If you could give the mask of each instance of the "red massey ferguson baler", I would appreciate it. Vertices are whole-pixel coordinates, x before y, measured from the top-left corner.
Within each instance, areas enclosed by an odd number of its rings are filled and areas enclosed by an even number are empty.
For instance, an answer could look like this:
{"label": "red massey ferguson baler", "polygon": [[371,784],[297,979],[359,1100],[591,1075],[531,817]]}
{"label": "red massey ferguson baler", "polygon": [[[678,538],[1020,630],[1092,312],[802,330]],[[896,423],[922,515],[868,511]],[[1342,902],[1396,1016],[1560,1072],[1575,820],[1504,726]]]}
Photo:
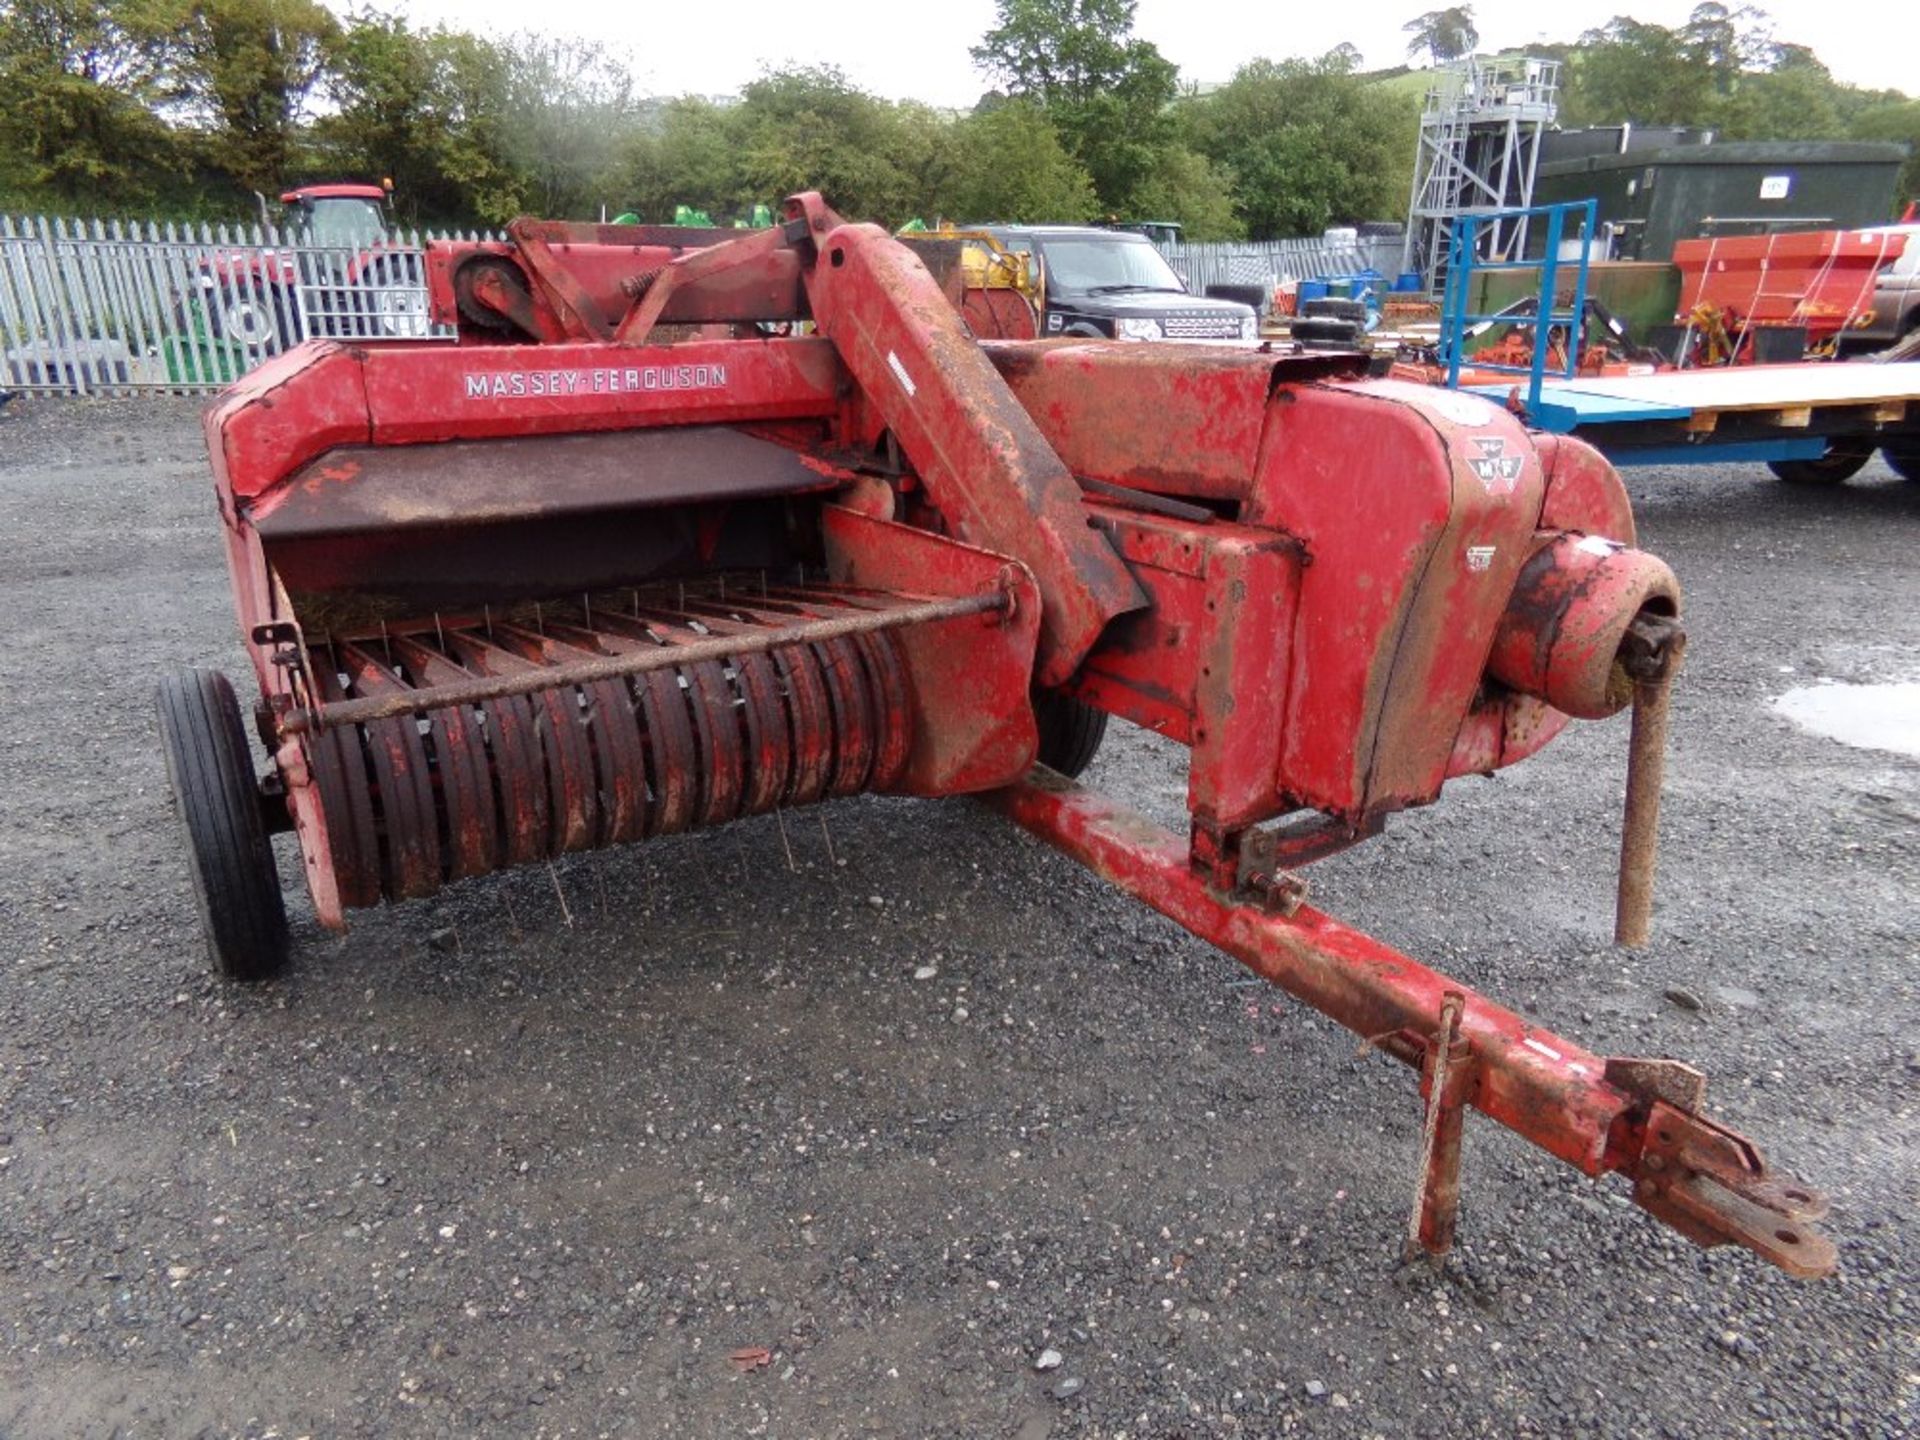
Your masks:
{"label": "red massey ferguson baler", "polygon": [[[277,969],[289,942],[267,834],[291,826],[320,923],[500,869],[867,791],[934,798],[971,794],[1418,1071],[1425,1121],[1417,1239],[1436,1253],[1452,1240],[1463,1113],[1474,1108],[1591,1176],[1624,1173],[1638,1203],[1700,1244],[1738,1243],[1798,1276],[1832,1268],[1816,1192],[1770,1173],[1753,1144],[1707,1117],[1700,1073],[1673,1061],[1597,1056],[1315,910],[1294,867],[1377,832],[1391,812],[1435,801],[1447,778],[1517,763],[1569,723],[1636,705],[1621,902],[1624,938],[1643,931],[1667,680],[1681,646],[1678,585],[1664,563],[1638,550],[1624,487],[1597,453],[1576,441],[1532,434],[1477,398],[1365,376],[1361,357],[1071,341],[980,343],[920,259],[877,227],[845,223],[813,195],[799,196],[776,229],[735,236],[519,221],[507,243],[442,243],[428,253],[434,307],[459,344],[305,345],[246,377],[209,412],[207,430],[239,617],[261,695],[254,717],[273,769],[257,781],[232,688],[206,671],[161,686],[162,728],[216,969],[242,979]],[[1075,783],[1112,715],[1188,746],[1190,833],[1174,835]]]}

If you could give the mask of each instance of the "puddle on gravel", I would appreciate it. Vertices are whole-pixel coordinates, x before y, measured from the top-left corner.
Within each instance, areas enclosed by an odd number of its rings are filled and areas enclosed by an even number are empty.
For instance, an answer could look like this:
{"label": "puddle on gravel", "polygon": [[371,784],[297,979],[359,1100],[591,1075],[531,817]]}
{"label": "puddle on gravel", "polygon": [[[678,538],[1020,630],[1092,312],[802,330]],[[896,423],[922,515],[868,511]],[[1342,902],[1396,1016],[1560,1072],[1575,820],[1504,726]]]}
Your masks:
{"label": "puddle on gravel", "polygon": [[1853,747],[1884,751],[1920,758],[1920,682],[1876,684],[1851,684],[1837,683],[1803,687],[1786,692],[1772,703],[1775,710],[1802,728]]}

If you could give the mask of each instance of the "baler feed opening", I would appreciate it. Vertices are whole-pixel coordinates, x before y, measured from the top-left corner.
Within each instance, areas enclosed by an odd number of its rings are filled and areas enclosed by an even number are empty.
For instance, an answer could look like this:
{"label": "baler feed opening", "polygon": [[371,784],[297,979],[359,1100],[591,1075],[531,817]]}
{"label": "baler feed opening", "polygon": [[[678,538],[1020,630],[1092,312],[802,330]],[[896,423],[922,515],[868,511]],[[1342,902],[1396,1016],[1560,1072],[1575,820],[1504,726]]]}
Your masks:
{"label": "baler feed opening", "polygon": [[895,632],[908,625],[992,610],[1006,602],[998,592],[943,601],[814,583],[777,586],[737,578],[735,585],[674,586],[386,624],[376,632],[308,642],[320,704],[284,715],[285,732],[303,737],[344,902],[349,908],[430,894],[446,882],[515,864],[697,828],[896,784],[914,741],[914,715]]}

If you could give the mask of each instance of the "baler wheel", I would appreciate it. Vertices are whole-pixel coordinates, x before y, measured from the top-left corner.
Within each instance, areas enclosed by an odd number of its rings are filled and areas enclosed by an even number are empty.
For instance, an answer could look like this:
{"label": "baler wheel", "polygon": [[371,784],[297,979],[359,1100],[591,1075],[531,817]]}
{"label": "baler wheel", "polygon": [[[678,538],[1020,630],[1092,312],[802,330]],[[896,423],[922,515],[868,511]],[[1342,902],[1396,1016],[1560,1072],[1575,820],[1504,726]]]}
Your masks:
{"label": "baler wheel", "polygon": [[1830,442],[1825,453],[1817,459],[1772,461],[1767,464],[1777,478],[1790,483],[1820,485],[1843,483],[1859,471],[1872,456],[1875,447],[1872,439],[1836,438]]}
{"label": "baler wheel", "polygon": [[226,979],[245,981],[264,979],[283,967],[289,950],[287,918],[238,703],[229,681],[216,670],[192,669],[165,676],[155,693],[159,725],[176,807],[189,842],[191,878],[214,971]]}
{"label": "baler wheel", "polygon": [[1037,761],[1069,779],[1077,778],[1089,765],[1103,742],[1108,722],[1107,713],[1074,698],[1049,692],[1035,692],[1034,704],[1039,736]]}

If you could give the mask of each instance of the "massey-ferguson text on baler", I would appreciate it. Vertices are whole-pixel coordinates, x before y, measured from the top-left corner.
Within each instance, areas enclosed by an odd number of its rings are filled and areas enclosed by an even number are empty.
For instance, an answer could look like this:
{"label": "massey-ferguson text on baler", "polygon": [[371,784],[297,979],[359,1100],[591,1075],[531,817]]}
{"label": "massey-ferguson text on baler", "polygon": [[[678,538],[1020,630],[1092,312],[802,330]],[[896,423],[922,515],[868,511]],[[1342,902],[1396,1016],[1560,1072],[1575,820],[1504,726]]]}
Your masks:
{"label": "massey-ferguson text on baler", "polygon": [[[1292,867],[1374,833],[1393,811],[1434,801],[1447,778],[1515,764],[1569,723],[1636,705],[1619,926],[1629,942],[1644,930],[1667,681],[1681,643],[1678,587],[1664,563],[1634,548],[1634,520],[1615,472],[1584,444],[1529,435],[1507,412],[1472,397],[1366,377],[1361,358],[1074,342],[980,344],[961,319],[958,271],[942,284],[908,248],[801,195],[779,228],[740,236],[519,221],[507,242],[435,245],[428,258],[437,318],[458,325],[460,344],[307,345],[246,377],[210,412],[207,427],[237,606],[261,695],[255,722],[274,764],[257,783],[233,693],[221,676],[193,671],[161,686],[162,725],[217,969],[240,978],[271,972],[289,943],[267,832],[292,827],[319,922],[501,868],[866,791],[934,797],[972,794],[1420,1072],[1425,1118],[1418,1240],[1438,1252],[1452,1239],[1463,1112],[1474,1107],[1590,1175],[1624,1173],[1639,1204],[1700,1244],[1740,1243],[1796,1275],[1831,1268],[1817,1193],[1771,1175],[1751,1143],[1707,1118],[1701,1075],[1676,1062],[1596,1056],[1316,911]],[[1074,783],[1114,714],[1190,747],[1190,833],[1175,836]]]}

